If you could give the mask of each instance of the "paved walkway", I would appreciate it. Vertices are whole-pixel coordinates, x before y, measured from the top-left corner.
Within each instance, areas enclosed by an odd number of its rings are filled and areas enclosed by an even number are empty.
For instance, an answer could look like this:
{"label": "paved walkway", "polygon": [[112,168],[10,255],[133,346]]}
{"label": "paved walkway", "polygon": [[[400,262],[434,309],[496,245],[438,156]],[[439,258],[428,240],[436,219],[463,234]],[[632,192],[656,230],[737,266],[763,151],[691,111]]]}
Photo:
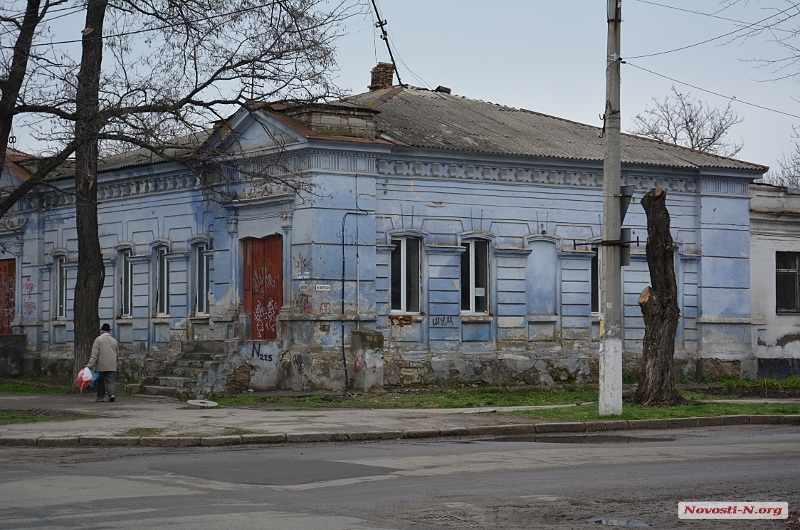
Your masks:
{"label": "paved walkway", "polygon": [[[568,423],[543,422],[507,414],[511,410],[532,409],[538,407],[512,407],[453,409],[361,409],[267,410],[255,408],[191,408],[186,403],[170,398],[134,396],[118,396],[116,403],[96,402],[94,395],[42,395],[0,394],[0,410],[57,410],[100,417],[86,419],[5,425],[0,430],[0,445],[27,445],[58,446],[81,445],[216,445],[246,443],[311,442],[425,437],[576,432],[590,433],[609,430],[651,428],[680,428],[722,425],[767,423],[800,425],[800,415],[752,416],[732,416],[726,417]],[[157,436],[143,436],[131,429],[152,429]],[[747,402],[765,402],[757,399]]]}

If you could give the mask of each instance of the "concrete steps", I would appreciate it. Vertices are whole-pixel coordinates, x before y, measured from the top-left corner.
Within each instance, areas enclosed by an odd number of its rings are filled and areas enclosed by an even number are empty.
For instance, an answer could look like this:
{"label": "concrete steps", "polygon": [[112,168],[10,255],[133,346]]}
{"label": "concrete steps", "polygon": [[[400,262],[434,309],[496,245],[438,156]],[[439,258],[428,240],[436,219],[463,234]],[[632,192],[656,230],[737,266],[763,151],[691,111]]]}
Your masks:
{"label": "concrete steps", "polygon": [[170,361],[148,360],[148,365],[154,369],[150,372],[152,376],[146,378],[137,385],[126,385],[126,391],[132,393],[141,393],[147,395],[175,397],[185,399],[196,397],[196,389],[199,381],[208,375],[209,371],[216,369],[227,356],[227,344],[216,341],[189,341],[182,344],[182,354]]}

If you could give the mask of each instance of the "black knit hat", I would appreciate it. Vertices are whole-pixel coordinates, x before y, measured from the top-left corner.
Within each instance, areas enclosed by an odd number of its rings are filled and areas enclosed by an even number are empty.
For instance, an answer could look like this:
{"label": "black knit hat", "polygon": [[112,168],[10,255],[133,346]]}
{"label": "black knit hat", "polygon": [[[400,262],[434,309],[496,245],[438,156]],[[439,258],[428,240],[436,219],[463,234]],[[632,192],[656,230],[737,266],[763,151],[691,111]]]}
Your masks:
{"label": "black knit hat", "polygon": [[111,329],[109,324],[108,323],[104,323],[101,328],[101,331],[110,332]]}

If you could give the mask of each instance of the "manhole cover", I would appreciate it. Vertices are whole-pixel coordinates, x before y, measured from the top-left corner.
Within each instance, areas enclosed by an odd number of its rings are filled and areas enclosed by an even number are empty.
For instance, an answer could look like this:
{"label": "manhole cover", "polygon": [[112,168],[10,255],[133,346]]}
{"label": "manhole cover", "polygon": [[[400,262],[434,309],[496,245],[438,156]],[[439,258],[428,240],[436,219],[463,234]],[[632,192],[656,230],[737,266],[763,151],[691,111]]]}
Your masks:
{"label": "manhole cover", "polygon": [[210,408],[218,407],[218,403],[213,401],[207,400],[197,399],[199,400],[188,400],[187,405],[191,408],[203,408],[201,409]]}
{"label": "manhole cover", "polygon": [[674,438],[668,437],[641,437],[618,435],[522,435],[518,436],[508,436],[495,438],[490,441],[509,442],[527,442],[550,443],[589,444],[600,444],[654,442],[663,442],[674,441]]}

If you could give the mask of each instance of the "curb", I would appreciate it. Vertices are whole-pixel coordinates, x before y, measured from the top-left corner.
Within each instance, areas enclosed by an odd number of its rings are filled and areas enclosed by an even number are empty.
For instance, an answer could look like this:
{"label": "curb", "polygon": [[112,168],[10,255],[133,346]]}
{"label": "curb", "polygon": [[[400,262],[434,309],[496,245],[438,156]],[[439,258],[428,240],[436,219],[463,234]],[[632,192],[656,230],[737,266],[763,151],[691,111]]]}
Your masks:
{"label": "curb", "polygon": [[516,424],[435,429],[371,431],[355,432],[325,432],[229,435],[215,436],[162,436],[140,437],[107,436],[17,437],[0,437],[0,447],[129,447],[133,446],[152,447],[182,447],[279,444],[284,443],[313,443],[356,442],[398,439],[418,439],[475,436],[501,436],[535,434],[553,434],[557,433],[584,434],[622,430],[658,430],[746,425],[800,425],[800,415],[756,415],[750,416],[738,415],[734,416],[700,417],[635,420],[615,420],[605,421]]}

